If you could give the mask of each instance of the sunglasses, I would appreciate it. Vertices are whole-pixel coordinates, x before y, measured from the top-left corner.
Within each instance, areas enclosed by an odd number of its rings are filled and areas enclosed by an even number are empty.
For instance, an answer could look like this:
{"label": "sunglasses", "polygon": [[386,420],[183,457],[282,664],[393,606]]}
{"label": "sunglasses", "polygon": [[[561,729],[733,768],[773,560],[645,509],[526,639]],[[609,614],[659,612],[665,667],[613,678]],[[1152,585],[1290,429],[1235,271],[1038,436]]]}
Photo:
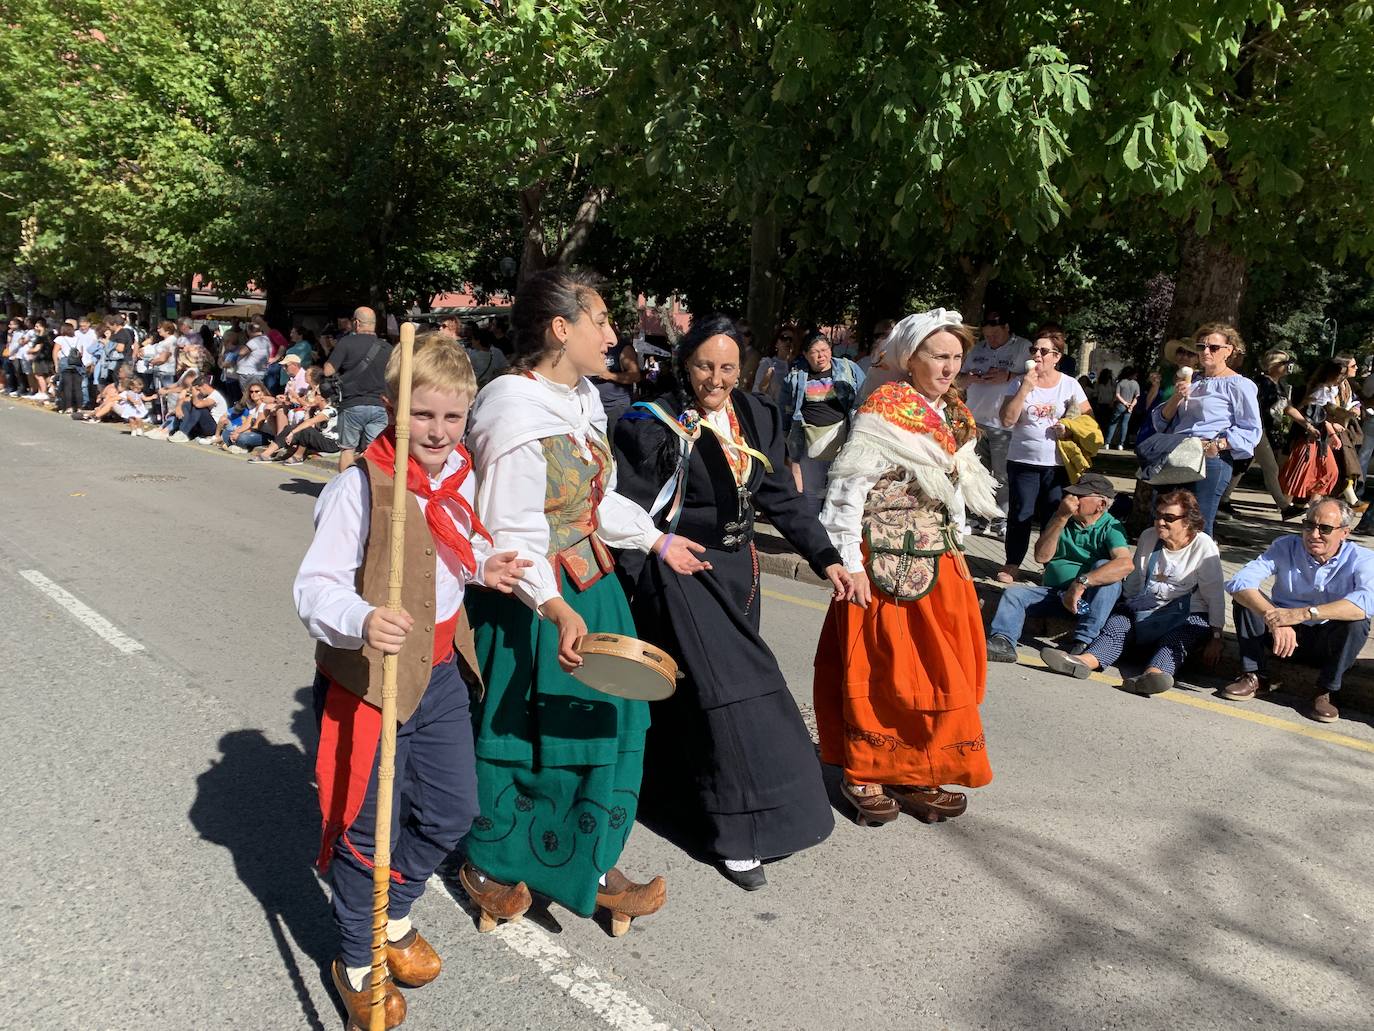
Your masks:
{"label": "sunglasses", "polygon": [[1046,348],[1031,348],[1028,353],[1034,356],[1041,356],[1053,354],[1062,354],[1058,350]]}
{"label": "sunglasses", "polygon": [[1310,521],[1304,521],[1302,525],[1305,532],[1312,532],[1324,537],[1331,535],[1344,527],[1339,524],[1327,524]]}
{"label": "sunglasses", "polygon": [[1162,521],[1171,525],[1185,518],[1185,514],[1163,513],[1156,513],[1154,517],[1155,522]]}
{"label": "sunglasses", "polygon": [[1215,344],[1201,344],[1198,345],[1200,349],[1209,353],[1214,353],[1224,348],[1228,348],[1232,345],[1226,344],[1219,345]]}

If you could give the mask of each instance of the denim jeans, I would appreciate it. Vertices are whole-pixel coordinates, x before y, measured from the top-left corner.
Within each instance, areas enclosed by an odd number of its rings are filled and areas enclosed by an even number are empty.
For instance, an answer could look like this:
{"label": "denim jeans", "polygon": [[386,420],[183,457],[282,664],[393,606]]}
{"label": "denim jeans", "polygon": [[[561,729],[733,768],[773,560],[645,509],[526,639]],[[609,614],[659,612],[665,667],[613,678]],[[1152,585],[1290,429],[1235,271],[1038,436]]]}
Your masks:
{"label": "denim jeans", "polygon": [[[1014,643],[1020,640],[1027,615],[1069,615],[1059,596],[1064,588],[1051,588],[1040,586],[1024,585],[1011,587],[1004,592],[988,631],[989,636],[1002,636]],[[1077,644],[1089,645],[1097,639],[1121,595],[1122,582],[1086,588],[1082,600],[1088,605],[1088,612],[1078,617],[1073,639]]]}
{"label": "denim jeans", "polygon": [[801,471],[803,503],[804,510],[811,516],[819,516],[824,504],[827,491],[830,462],[808,457],[803,454],[796,462]]}
{"label": "denim jeans", "polygon": [[1111,441],[1119,435],[1120,439],[1119,448],[1126,448],[1127,432],[1131,411],[1118,403],[1113,412],[1111,421],[1106,433],[1104,446],[1109,448],[1113,446]]}
{"label": "denim jeans", "polygon": [[385,430],[387,423],[387,413],[385,408],[380,406],[355,406],[342,409],[339,414],[337,423],[339,443],[342,450],[358,451],[365,450],[372,441]]}
{"label": "denim jeans", "polygon": [[237,440],[231,439],[232,427],[226,426],[222,432],[221,439],[226,446],[236,445],[251,451],[266,444],[267,438],[260,432],[249,430],[242,431]]}
{"label": "denim jeans", "polygon": [[1007,469],[1010,491],[1005,547],[1006,564],[1019,567],[1028,549],[1032,524],[1037,523],[1042,531],[1062,499],[1063,490],[1068,485],[1066,471],[1060,466],[1044,466],[1008,461]]}
{"label": "denim jeans", "polygon": [[199,437],[213,437],[215,432],[215,424],[209,408],[196,408],[188,402],[185,413],[178,424],[178,431],[193,439]]}
{"label": "denim jeans", "polygon": [[1229,452],[1223,452],[1217,456],[1205,458],[1205,472],[1202,480],[1179,486],[1195,494],[1204,523],[1203,531],[1212,537],[1215,519],[1220,503],[1232,479],[1234,462]]}

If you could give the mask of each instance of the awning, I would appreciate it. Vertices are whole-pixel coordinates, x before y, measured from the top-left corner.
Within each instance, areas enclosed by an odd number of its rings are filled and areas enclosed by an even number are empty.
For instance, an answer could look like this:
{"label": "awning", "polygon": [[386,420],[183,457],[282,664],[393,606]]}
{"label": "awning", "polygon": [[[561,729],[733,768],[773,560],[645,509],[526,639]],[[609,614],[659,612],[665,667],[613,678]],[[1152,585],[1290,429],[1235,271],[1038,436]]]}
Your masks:
{"label": "awning", "polygon": [[265,313],[265,305],[261,303],[247,303],[243,304],[231,305],[192,311],[195,318],[205,319],[246,318]]}

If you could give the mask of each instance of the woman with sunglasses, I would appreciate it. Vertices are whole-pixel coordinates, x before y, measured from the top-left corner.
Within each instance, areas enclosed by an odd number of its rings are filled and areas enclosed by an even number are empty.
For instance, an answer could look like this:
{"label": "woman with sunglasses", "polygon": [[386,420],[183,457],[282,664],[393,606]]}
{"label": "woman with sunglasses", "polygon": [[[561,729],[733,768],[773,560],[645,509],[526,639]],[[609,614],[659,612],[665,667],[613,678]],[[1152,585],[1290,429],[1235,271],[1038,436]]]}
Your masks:
{"label": "woman with sunglasses", "polygon": [[1006,585],[1015,582],[1029,545],[1032,523],[1037,522],[1042,530],[1060,503],[1068,479],[1056,446],[1066,432],[1061,420],[1067,416],[1092,414],[1091,402],[1077,380],[1058,371],[1057,364],[1066,347],[1066,336],[1059,325],[1048,323],[1039,328],[1029,353],[1034,366],[1010,382],[1000,411],[1002,424],[1012,431],[1006,452],[1009,495],[1004,565],[995,578]]}
{"label": "woman with sunglasses", "polygon": [[1149,659],[1143,674],[1124,680],[1122,688],[1143,695],[1159,694],[1174,686],[1174,677],[1191,652],[1202,646],[1204,666],[1214,668],[1221,654],[1225,614],[1224,576],[1217,544],[1202,529],[1202,520],[1196,496],[1187,490],[1175,490],[1155,497],[1154,526],[1142,532],[1134,558],[1134,569],[1126,581],[1119,609],[1108,618],[1101,632],[1082,655],[1075,656],[1054,648],[1042,649],[1041,658],[1052,671],[1081,678],[1115,663],[1128,651]]}
{"label": "woman with sunglasses", "polygon": [[1174,395],[1153,414],[1154,429],[1202,439],[1206,466],[1201,480],[1184,486],[1197,496],[1205,533],[1212,534],[1217,511],[1238,462],[1251,459],[1262,434],[1257,387],[1253,381],[1235,371],[1244,359],[1245,345],[1237,330],[1228,324],[1216,322],[1201,325],[1192,336],[1199,359],[1199,378],[1180,372]]}

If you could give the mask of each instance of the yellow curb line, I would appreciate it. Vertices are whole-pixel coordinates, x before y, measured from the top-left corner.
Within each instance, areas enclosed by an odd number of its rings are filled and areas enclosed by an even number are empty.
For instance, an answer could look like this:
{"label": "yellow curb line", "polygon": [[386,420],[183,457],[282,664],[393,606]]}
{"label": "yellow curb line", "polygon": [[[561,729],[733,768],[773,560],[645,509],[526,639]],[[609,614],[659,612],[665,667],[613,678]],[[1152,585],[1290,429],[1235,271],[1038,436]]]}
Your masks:
{"label": "yellow curb line", "polygon": [[[1159,698],[1304,737],[1368,753],[1374,753],[1374,743],[1316,727],[1311,727],[1263,713],[1237,708],[1240,703],[1223,703],[1197,697],[1188,693],[1172,689],[1155,696]],[[762,592],[764,596],[821,611],[827,611],[830,605],[765,588]],[[1093,671],[1087,679],[1119,688],[1123,681],[1119,676]],[[1038,657],[1021,654],[1019,665],[1032,668],[1048,668]]]}
{"label": "yellow curb line", "polygon": [[761,591],[764,596],[792,603],[804,607],[824,612],[829,610],[829,604],[815,601],[811,599],[800,598],[784,593],[765,588]]}

